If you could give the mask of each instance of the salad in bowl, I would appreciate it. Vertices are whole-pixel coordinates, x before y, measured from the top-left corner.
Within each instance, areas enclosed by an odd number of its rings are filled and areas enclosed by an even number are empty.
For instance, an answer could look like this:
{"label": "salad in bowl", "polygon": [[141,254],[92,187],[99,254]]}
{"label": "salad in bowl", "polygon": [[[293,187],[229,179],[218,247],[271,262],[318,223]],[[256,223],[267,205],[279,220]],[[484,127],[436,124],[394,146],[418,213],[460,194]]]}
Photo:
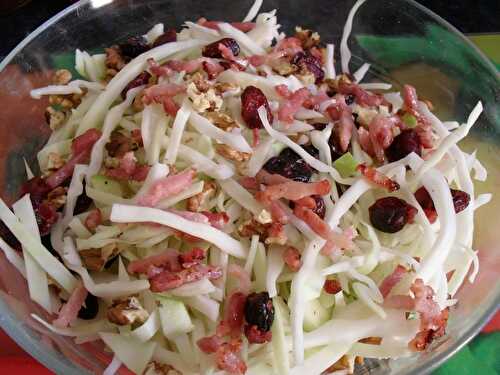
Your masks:
{"label": "salad in bowl", "polygon": [[123,366],[137,374],[294,374],[353,373],[355,363],[367,358],[400,358],[428,348],[434,340],[445,335],[448,316],[456,303],[455,294],[464,281],[473,282],[479,268],[477,253],[472,249],[475,210],[492,199],[490,194],[475,195],[473,179],[484,181],[488,174],[475,155],[463,152],[457,144],[465,137],[483,111],[480,101],[463,124],[437,119],[431,102],[418,96],[414,87],[405,85],[399,90],[384,82],[363,82],[370,68],[368,63],[351,72],[349,41],[354,16],[365,1],[357,1],[348,16],[338,48],[341,61],[335,61],[335,45],[314,31],[299,26],[288,36],[280,30],[276,11],[259,13],[263,0],[256,0],[241,23],[209,20],[186,21],[179,32],[157,23],[144,35],[132,36],[94,55],[77,49],[75,55],[76,80],[67,69],[54,72],[53,84],[30,91],[33,98],[49,97],[46,119],[53,133],[37,156],[41,174],[36,177],[26,163],[27,179],[16,202],[9,206],[0,199],[1,250],[27,281],[30,296],[46,313],[32,315],[33,327],[73,338],[77,343],[102,342],[113,356],[104,374],[114,374]]}

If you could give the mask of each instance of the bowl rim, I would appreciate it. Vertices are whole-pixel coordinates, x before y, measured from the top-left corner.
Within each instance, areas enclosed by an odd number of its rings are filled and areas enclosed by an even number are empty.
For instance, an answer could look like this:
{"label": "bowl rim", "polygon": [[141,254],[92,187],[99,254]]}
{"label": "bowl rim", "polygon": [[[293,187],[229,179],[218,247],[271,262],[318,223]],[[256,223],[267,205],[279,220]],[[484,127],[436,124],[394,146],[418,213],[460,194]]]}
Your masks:
{"label": "bowl rim", "polygon": [[[8,304],[0,297],[0,311],[7,311],[8,315],[3,315],[0,321],[0,327],[25,351],[48,368],[60,373],[77,375],[87,371],[81,367],[77,370],[73,367],[61,361],[56,352],[51,353],[43,352],[40,346],[27,334],[20,321],[15,319]],[[477,320],[465,333],[458,337],[452,346],[432,355],[420,364],[406,373],[410,375],[416,375],[427,374],[439,367],[461,349],[474,338],[500,308],[500,286],[497,282],[491,303]],[[92,0],[80,0],[62,10],[44,22],[24,38],[0,63],[0,72],[2,72],[23,48],[43,32],[62,18],[70,14],[79,8],[92,4]],[[402,0],[421,11],[437,22],[451,31],[460,38],[462,42],[474,51],[494,78],[500,81],[500,74],[491,61],[475,44],[453,25],[426,7],[413,0]],[[104,6],[111,5],[114,0],[102,5]]]}

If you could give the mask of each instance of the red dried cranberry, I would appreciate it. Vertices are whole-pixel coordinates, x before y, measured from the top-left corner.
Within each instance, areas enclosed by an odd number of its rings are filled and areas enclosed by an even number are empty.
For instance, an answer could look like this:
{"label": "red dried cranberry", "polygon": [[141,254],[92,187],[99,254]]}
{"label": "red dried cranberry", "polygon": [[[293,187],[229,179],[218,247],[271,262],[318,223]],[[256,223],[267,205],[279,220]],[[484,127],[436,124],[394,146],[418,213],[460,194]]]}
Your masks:
{"label": "red dried cranberry", "polygon": [[304,150],[312,156],[317,159],[319,159],[319,151],[320,150],[316,149],[312,144],[310,145],[303,146]]}
{"label": "red dried cranberry", "polygon": [[45,181],[42,177],[36,176],[27,181],[22,184],[20,191],[20,195],[23,196],[26,194],[30,194],[31,201],[40,201],[40,202],[46,198],[51,189],[49,185]]}
{"label": "red dried cranberry", "polygon": [[331,155],[332,161],[336,161],[338,159],[345,153],[341,151],[339,136],[338,129],[340,127],[335,127],[331,134],[329,139],[328,141],[330,148]]}
{"label": "red dried cranberry", "polygon": [[78,314],[78,318],[85,320],[90,320],[94,319],[97,315],[99,310],[99,306],[97,297],[89,293],[88,292],[85,302],[84,306],[79,310]]}
{"label": "red dried cranberry", "polygon": [[[426,189],[422,186],[416,191],[414,195],[417,201],[421,206],[430,222],[433,223],[437,218],[437,213],[434,204],[430,195]],[[455,213],[458,213],[462,211],[469,205],[470,199],[470,195],[463,191],[449,188],[451,193],[453,201]]]}
{"label": "red dried cranberry", "polygon": [[469,205],[470,199],[470,195],[467,193],[463,191],[454,189],[450,189],[453,201],[455,212],[456,213],[458,213],[464,210]]}
{"label": "red dried cranberry", "polygon": [[405,157],[409,154],[413,152],[420,156],[421,154],[421,144],[419,136],[417,132],[413,129],[407,129],[402,131],[399,135],[395,137],[389,148],[387,148],[385,152],[389,162],[397,161]]}
{"label": "red dried cranberry", "polygon": [[9,245],[14,249],[18,251],[22,251],[21,245],[17,239],[7,226],[1,221],[0,222],[0,237]]}
{"label": "red dried cranberry", "polygon": [[279,155],[268,160],[263,167],[266,171],[272,174],[279,174],[290,179],[301,182],[309,182],[313,172],[313,169],[297,154],[291,148],[285,148]]}
{"label": "red dried cranberry", "polygon": [[259,328],[255,325],[246,325],[245,328],[245,335],[247,338],[249,343],[261,344],[272,341],[272,332],[270,331],[264,332],[258,329]]}
{"label": "red dried cranberry", "polygon": [[324,78],[324,72],[321,66],[321,62],[314,56],[308,52],[298,52],[292,59],[291,63],[297,66],[301,69],[307,70],[315,76],[315,83],[317,84],[321,82]]}
{"label": "red dried cranberry", "polygon": [[401,230],[413,217],[415,213],[415,208],[403,200],[395,197],[385,197],[377,200],[369,209],[369,215],[372,225],[377,229],[383,232],[390,233],[395,233]]}
{"label": "red dried cranberry", "polygon": [[[321,196],[317,195],[312,195],[311,197],[313,198],[316,204],[315,209],[314,207],[313,212],[317,214],[320,218],[324,219],[326,212],[326,207],[324,201]],[[296,204],[292,201],[291,200],[289,204],[290,208],[294,209],[295,205]]]}
{"label": "red dried cranberry", "polygon": [[269,298],[269,294],[266,292],[259,293],[253,293],[249,295],[246,300],[244,312],[246,321],[250,325],[255,325],[257,329],[263,332],[266,332],[270,330],[274,319],[274,308],[272,300]]}
{"label": "red dried cranberry", "polygon": [[145,52],[149,50],[150,48],[145,37],[141,36],[134,36],[129,38],[123,43],[118,44],[123,55],[130,58],[134,58]]}
{"label": "red dried cranberry", "polygon": [[266,97],[262,91],[258,88],[254,86],[247,86],[243,92],[241,96],[241,114],[248,127],[252,129],[259,128],[263,128],[263,125],[258,114],[258,110],[261,106],[265,106],[267,113],[267,118],[270,124],[273,120],[273,116]]}
{"label": "red dried cranberry", "polygon": [[140,86],[148,84],[150,79],[151,75],[149,72],[145,71],[141,73],[135,78],[127,84],[127,85],[123,90],[121,94],[122,98],[124,98],[125,99],[127,92],[132,89]]}
{"label": "red dried cranberry", "polygon": [[83,181],[84,188],[82,194],[79,195],[76,201],[74,209],[74,215],[78,215],[82,213],[87,211],[93,202],[93,200],[89,197],[87,195],[85,191],[85,181]]}
{"label": "red dried cranberry", "polygon": [[41,236],[47,235],[50,231],[51,227],[58,221],[59,216],[55,208],[46,202],[41,202],[36,208],[33,203],[36,218],[40,233]]}
{"label": "red dried cranberry", "polygon": [[240,48],[238,43],[232,38],[223,38],[204,47],[202,51],[202,56],[212,58],[222,58],[221,52],[219,48],[219,44],[223,44],[225,47],[229,48],[234,56],[238,56],[240,52]]}
{"label": "red dried cranberry", "polygon": [[324,291],[329,294],[336,294],[342,290],[342,289],[341,285],[339,281],[335,279],[330,279],[332,280],[325,280],[325,282],[323,288]]}
{"label": "red dried cranberry", "polygon": [[169,29],[155,39],[152,45],[153,49],[154,48],[164,44],[177,41],[177,34],[175,29]]}

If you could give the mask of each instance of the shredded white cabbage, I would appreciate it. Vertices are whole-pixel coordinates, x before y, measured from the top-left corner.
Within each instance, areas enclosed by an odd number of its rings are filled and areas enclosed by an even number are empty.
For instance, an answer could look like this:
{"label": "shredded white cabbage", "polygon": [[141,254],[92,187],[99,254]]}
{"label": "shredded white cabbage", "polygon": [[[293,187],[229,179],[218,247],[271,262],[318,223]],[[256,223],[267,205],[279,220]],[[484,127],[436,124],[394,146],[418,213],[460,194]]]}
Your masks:
{"label": "shredded white cabbage", "polygon": [[39,99],[45,95],[59,95],[78,94],[82,94],[81,87],[85,88],[89,90],[97,91],[101,91],[105,88],[102,84],[95,82],[90,82],[82,80],[75,80],[65,85],[49,85],[49,86],[32,90],[30,92],[31,97],[35,99]]}
{"label": "shredded white cabbage", "polygon": [[325,68],[326,66],[325,78],[330,79],[334,79],[336,76],[335,66],[334,59],[334,44],[327,44],[326,49],[326,59]]}
{"label": "shredded white cabbage", "polygon": [[283,260],[284,248],[281,246],[270,246],[267,258],[266,288],[268,292],[270,297],[273,298],[278,294],[276,286],[276,282],[284,267],[284,258]]}
{"label": "shredded white cabbage", "polygon": [[353,73],[354,78],[357,83],[361,82],[369,70],[371,66],[370,64],[366,63],[364,63],[357,71]]}
{"label": "shredded white cabbage", "polygon": [[181,143],[181,139],[184,129],[189,118],[191,114],[191,110],[189,102],[186,98],[182,105],[178,111],[172,126],[172,131],[170,137],[169,143],[166,149],[166,152],[164,160],[169,164],[174,164],[176,160],[178,150]]}
{"label": "shredded white cabbage", "polygon": [[340,47],[341,62],[342,72],[345,73],[349,73],[349,64],[351,57],[351,53],[348,46],[348,40],[352,30],[353,19],[356,13],[359,8],[366,0],[357,0],[351,9],[348,15],[346,22],[344,26]]}
{"label": "shredded white cabbage", "polygon": [[261,55],[265,54],[265,50],[257,43],[251,38],[251,36],[237,29],[228,23],[222,22],[218,24],[218,26],[220,31],[224,36],[233,38],[237,41],[245,55]]}
{"label": "shredded white cabbage", "polygon": [[146,41],[147,39],[148,44],[152,44],[158,37],[164,33],[164,27],[163,23],[159,23],[155,25],[145,34]]}
{"label": "shredded white cabbage", "polygon": [[4,253],[4,254],[7,259],[20,273],[25,279],[26,277],[26,268],[24,260],[17,252],[0,237],[0,248]]}
{"label": "shredded white cabbage", "polygon": [[152,222],[167,226],[181,231],[196,237],[201,238],[215,245],[222,250],[238,258],[245,258],[247,251],[244,245],[225,233],[207,224],[193,222],[185,219],[180,216],[170,212],[162,211],[158,209],[146,207],[130,206],[116,204],[112,206],[111,221],[119,223]]}

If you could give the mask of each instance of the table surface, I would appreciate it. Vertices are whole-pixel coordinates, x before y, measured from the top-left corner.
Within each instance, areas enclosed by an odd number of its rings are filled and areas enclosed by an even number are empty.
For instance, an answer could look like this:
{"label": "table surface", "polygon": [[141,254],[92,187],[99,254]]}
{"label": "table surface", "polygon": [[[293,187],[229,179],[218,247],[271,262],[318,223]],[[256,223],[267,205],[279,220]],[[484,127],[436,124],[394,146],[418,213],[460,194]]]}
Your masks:
{"label": "table surface", "polygon": [[[465,34],[487,34],[500,32],[500,0],[458,0],[454,1],[442,0],[417,0],[422,4],[441,16]],[[0,46],[0,60],[4,58],[24,37],[46,20],[75,1],[63,0],[53,0],[49,1],[30,1],[21,8],[5,14],[0,14],[0,27],[2,38]],[[10,339],[4,332],[0,330],[0,373],[16,373],[16,375],[31,374],[38,374],[42,375],[51,373],[25,354],[23,350]],[[500,330],[500,314],[487,328],[487,331]],[[496,47],[495,54],[500,49]]]}

